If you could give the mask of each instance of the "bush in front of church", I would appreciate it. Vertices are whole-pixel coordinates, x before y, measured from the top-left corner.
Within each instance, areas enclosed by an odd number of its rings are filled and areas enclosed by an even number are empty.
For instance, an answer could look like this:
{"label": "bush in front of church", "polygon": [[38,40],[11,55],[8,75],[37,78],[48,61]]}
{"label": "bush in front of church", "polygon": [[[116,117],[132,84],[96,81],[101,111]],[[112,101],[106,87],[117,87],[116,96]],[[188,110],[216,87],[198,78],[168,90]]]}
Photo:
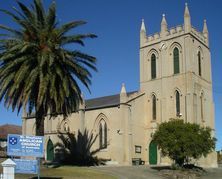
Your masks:
{"label": "bush in front of church", "polygon": [[95,142],[97,138],[97,134],[95,137],[92,133],[90,134],[86,129],[82,134],[79,130],[77,136],[73,133],[58,134],[58,138],[60,139],[60,142],[56,143],[54,147],[56,148],[55,159],[55,161],[60,162],[58,163],[68,165],[87,166],[91,166],[103,164],[105,160],[97,158],[97,156],[95,156],[100,150],[99,148],[92,150],[92,146]]}
{"label": "bush in front of church", "polygon": [[156,131],[153,136],[153,139],[156,143],[164,156],[168,156],[170,158],[174,161],[176,165],[182,167],[186,164],[190,163],[191,159],[198,159],[203,156],[205,157],[211,152],[215,149],[216,138],[212,137],[211,132],[213,130],[208,127],[201,127],[200,125],[191,123],[187,123],[182,120],[176,119],[170,119],[169,122],[164,122],[159,125]]}

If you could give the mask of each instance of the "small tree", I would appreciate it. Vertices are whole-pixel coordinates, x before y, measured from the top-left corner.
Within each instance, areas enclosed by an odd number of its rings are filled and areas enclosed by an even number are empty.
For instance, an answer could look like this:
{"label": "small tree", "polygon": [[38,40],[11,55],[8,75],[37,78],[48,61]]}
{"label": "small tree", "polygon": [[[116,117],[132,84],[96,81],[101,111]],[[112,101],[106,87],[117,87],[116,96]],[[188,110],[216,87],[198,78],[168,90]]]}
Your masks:
{"label": "small tree", "polygon": [[212,129],[208,127],[201,127],[197,124],[186,123],[185,124],[183,120],[176,119],[172,119],[168,122],[165,122],[160,124],[157,130],[153,136],[153,139],[156,143],[164,156],[168,156],[173,160],[174,160],[177,165],[182,166],[183,166],[185,162],[187,163],[189,162],[191,158],[196,159],[200,158],[202,156],[206,157],[208,153],[209,153],[215,149],[215,146],[216,138],[212,137],[211,134]]}

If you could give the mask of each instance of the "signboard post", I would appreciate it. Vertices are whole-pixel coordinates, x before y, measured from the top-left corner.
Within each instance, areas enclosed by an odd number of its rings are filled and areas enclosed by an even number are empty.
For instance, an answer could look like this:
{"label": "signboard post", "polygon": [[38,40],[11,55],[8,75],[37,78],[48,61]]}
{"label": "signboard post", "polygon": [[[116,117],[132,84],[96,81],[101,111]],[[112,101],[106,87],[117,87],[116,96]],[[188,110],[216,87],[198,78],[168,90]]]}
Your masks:
{"label": "signboard post", "polygon": [[22,173],[20,172],[27,173],[33,173],[38,174],[38,179],[40,178],[40,160],[39,158],[44,156],[44,137],[42,136],[25,136],[14,134],[8,134],[7,154],[7,155],[12,156],[30,156],[38,158],[37,160],[30,160],[14,159],[14,160],[16,164],[16,173]]}

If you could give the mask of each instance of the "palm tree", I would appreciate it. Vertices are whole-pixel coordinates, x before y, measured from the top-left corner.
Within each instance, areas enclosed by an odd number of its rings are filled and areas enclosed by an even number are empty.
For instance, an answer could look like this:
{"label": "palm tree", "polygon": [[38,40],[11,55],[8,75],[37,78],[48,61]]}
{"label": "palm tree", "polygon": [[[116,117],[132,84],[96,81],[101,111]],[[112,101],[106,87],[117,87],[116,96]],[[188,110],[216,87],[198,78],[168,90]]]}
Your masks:
{"label": "palm tree", "polygon": [[74,44],[78,44],[84,46],[83,40],[89,38],[96,38],[95,34],[73,34],[71,30],[86,23],[83,21],[74,21],[60,25],[56,19],[56,6],[54,1],[50,6],[48,10],[44,9],[43,4],[41,0],[35,0],[30,8],[18,1],[19,10],[15,8],[13,12],[6,10],[0,10],[10,16],[17,24],[20,28],[16,29],[0,24],[0,29],[4,30],[6,34],[0,34],[0,101],[4,101],[6,108],[12,107],[13,112],[16,108],[19,114],[21,109],[25,110],[28,114],[35,113],[36,121],[36,135],[44,135],[44,116],[49,113],[51,116],[61,114],[66,116],[77,109],[82,100],[80,88],[78,84],[80,82],[88,89],[91,82],[91,75],[90,70],[96,70],[95,62],[96,58],[71,48]]}

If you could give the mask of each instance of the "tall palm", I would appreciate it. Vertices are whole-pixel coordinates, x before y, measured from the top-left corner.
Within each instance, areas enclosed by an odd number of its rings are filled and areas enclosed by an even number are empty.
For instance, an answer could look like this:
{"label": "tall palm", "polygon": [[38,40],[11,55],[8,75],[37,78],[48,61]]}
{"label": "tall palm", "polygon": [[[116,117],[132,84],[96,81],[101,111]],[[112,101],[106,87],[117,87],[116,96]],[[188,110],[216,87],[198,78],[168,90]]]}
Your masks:
{"label": "tall palm", "polygon": [[17,30],[7,26],[0,25],[0,29],[5,30],[6,34],[0,34],[0,101],[4,101],[6,107],[11,107],[13,111],[17,109],[18,113],[21,109],[26,110],[28,114],[35,113],[36,121],[36,135],[44,135],[44,117],[48,112],[52,115],[62,114],[67,115],[77,109],[79,104],[82,100],[81,93],[78,83],[83,83],[89,89],[91,74],[89,70],[96,70],[95,62],[96,58],[71,48],[73,44],[78,44],[84,46],[83,40],[87,38],[96,38],[95,34],[71,34],[71,30],[86,23],[83,21],[73,21],[60,26],[56,18],[56,6],[54,1],[46,12],[44,8],[41,0],[35,0],[30,8],[18,1],[19,10],[15,8],[13,12],[6,10],[0,10],[10,16],[16,22],[19,27]]}

